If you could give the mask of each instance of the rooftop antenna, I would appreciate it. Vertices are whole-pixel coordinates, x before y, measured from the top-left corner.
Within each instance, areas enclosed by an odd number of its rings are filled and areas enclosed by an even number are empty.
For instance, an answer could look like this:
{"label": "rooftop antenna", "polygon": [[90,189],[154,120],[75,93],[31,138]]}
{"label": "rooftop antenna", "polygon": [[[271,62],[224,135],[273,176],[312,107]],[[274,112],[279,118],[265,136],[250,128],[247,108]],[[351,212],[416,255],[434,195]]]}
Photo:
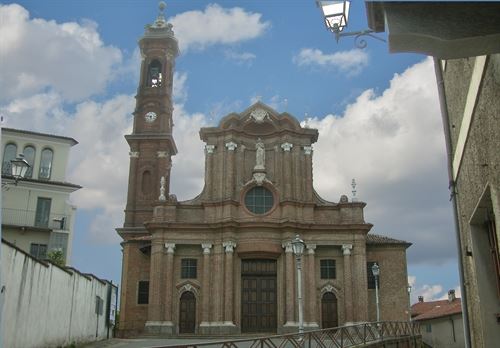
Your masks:
{"label": "rooftop antenna", "polygon": [[357,199],[356,194],[357,193],[356,188],[357,184],[354,178],[353,178],[351,183],[352,189],[352,202],[356,202],[358,201],[358,197]]}

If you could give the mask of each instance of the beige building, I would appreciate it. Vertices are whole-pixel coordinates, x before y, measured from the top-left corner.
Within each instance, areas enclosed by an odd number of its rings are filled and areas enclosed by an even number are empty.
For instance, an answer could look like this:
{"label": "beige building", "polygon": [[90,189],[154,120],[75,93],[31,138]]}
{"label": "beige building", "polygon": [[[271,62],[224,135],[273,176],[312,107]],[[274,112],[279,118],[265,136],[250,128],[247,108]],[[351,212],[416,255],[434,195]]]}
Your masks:
{"label": "beige building", "polygon": [[341,196],[339,202],[329,202],[319,197],[313,186],[312,147],[318,137],[318,130],[302,127],[292,115],[278,112],[259,102],[242,112],[229,114],[215,127],[202,128],[199,135],[205,143],[205,185],[203,191],[191,200],[179,202],[169,189],[171,158],[177,151],[172,134],[172,79],[178,46],[171,27],[161,13],[139,41],[142,56],[141,73],[132,134],[126,136],[130,149],[130,168],[125,223],[117,231],[123,239],[123,262],[119,335],[130,336],[145,332],[168,335],[188,333],[217,335],[259,332],[278,333],[297,331],[298,319],[296,265],[290,242],[298,233],[305,242],[306,250],[303,260],[304,321],[307,329],[332,327],[351,322],[375,321],[376,317],[374,277],[369,270],[375,261],[380,267],[380,288],[381,320],[406,320],[408,307],[406,253],[409,243],[371,234],[372,225],[364,221],[363,212],[366,203],[348,200],[347,196]]}
{"label": "beige building", "polygon": [[[62,250],[67,265],[69,264],[73,234],[74,219],[76,211],[76,207],[69,203],[70,194],[82,187],[65,181],[65,175],[70,149],[77,141],[68,137],[7,128],[2,128],[2,191],[2,238],[38,258],[45,259],[50,251],[58,249]],[[14,185],[14,180],[11,175],[10,161],[19,155],[23,154],[30,166],[25,178]]]}
{"label": "beige building", "polygon": [[500,340],[500,228],[498,223],[500,216],[500,119],[500,2],[410,2],[366,1],[370,28],[377,32],[387,31],[390,52],[418,52],[434,57],[437,81],[447,148],[450,188],[455,216],[460,272],[466,347],[494,347]]}

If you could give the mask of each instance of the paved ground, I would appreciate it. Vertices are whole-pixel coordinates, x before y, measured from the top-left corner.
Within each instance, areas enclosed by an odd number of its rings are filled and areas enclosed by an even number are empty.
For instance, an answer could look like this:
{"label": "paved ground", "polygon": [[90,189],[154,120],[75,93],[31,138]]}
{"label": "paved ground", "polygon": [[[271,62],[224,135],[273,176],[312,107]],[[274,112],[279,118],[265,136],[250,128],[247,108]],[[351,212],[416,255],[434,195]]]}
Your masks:
{"label": "paved ground", "polygon": [[148,348],[170,346],[174,347],[177,345],[183,345],[187,344],[209,342],[225,340],[222,338],[167,338],[163,339],[153,338],[125,339],[118,339],[114,338],[114,339],[100,341],[79,346],[79,348]]}

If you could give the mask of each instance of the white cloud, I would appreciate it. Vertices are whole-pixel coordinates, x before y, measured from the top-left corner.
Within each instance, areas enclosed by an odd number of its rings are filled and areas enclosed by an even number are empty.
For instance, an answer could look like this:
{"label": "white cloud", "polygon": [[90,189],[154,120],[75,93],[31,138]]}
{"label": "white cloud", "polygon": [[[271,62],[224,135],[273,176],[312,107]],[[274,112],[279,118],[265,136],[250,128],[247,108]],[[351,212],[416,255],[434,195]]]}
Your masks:
{"label": "white cloud", "polygon": [[227,9],[223,8],[216,4],[211,4],[206,7],[204,11],[194,10],[181,13],[168,20],[173,26],[175,35],[179,42],[181,51],[187,51],[191,49],[203,49],[210,45],[223,44],[232,44],[256,38],[260,36],[270,27],[270,23],[262,21],[262,14],[256,13],[248,12],[241,8],[237,7]]}
{"label": "white cloud", "polygon": [[64,99],[73,101],[80,100],[97,93],[101,92],[114,75],[113,66],[120,63],[122,59],[121,51],[112,46],[105,46],[98,35],[96,23],[89,21],[78,23],[70,22],[59,24],[54,21],[47,21],[43,19],[30,19],[28,11],[17,4],[0,5],[0,59],[2,63],[2,82],[0,86],[0,99],[5,101],[15,98],[24,97],[34,94],[54,91],[62,95]]}
{"label": "white cloud", "polygon": [[[411,304],[418,302],[418,297],[422,296],[425,302],[441,300],[445,300],[448,299],[448,291],[451,289],[446,289],[440,284],[419,284],[416,277],[409,275],[408,278],[408,284],[412,287],[411,292]],[[461,290],[459,284],[452,289],[455,290],[455,294],[456,298],[461,298]]]}
{"label": "white cloud", "polygon": [[228,49],[224,51],[224,53],[225,57],[229,60],[231,60],[241,65],[251,65],[256,56],[255,54],[248,52],[238,52],[231,49]]}
{"label": "white cloud", "polygon": [[358,74],[368,65],[369,57],[365,50],[357,49],[353,49],[349,51],[344,51],[327,54],[318,49],[304,48],[293,58],[293,62],[299,66],[307,66],[329,68],[337,70],[348,75],[354,75]]}

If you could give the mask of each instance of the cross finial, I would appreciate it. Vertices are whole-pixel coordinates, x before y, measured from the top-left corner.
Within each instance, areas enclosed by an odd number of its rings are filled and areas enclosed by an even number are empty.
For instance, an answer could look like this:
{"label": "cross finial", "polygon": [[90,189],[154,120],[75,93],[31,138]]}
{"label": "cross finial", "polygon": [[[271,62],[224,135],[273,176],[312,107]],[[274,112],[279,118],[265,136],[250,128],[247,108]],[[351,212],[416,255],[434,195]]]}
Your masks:
{"label": "cross finial", "polygon": [[351,185],[352,187],[352,201],[355,202],[357,201],[356,192],[357,192],[356,189],[357,184],[354,178],[353,177]]}

